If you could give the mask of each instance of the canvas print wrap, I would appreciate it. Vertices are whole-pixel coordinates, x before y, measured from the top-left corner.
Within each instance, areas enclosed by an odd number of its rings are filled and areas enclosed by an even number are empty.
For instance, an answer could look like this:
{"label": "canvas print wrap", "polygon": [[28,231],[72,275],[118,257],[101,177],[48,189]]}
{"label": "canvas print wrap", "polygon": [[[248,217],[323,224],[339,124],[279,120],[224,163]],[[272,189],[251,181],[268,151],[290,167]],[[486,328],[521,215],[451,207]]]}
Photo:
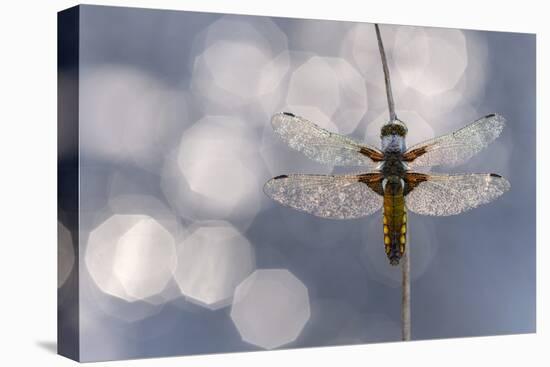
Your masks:
{"label": "canvas print wrap", "polygon": [[74,360],[91,361],[342,345],[535,332],[535,35],[527,34],[380,24],[81,5],[58,13],[58,352]]}

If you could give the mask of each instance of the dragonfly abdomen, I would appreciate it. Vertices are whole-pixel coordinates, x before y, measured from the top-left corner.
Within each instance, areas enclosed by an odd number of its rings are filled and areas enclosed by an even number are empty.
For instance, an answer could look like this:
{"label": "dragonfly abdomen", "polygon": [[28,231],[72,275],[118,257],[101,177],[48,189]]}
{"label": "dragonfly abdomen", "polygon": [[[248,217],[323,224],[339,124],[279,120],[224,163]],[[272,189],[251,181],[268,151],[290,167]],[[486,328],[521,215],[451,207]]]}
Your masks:
{"label": "dragonfly abdomen", "polygon": [[398,265],[400,259],[403,255],[405,251],[407,226],[407,215],[405,206],[404,191],[402,180],[395,176],[389,177],[384,188],[384,201],[383,224],[385,252],[392,265]]}

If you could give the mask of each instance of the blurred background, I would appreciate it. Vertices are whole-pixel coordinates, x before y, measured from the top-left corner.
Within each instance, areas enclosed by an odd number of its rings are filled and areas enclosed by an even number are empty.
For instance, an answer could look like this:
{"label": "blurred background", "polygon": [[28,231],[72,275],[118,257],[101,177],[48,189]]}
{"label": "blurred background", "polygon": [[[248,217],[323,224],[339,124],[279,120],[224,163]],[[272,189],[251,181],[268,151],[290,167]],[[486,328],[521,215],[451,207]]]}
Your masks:
{"label": "blurred background", "polygon": [[[271,130],[270,117],[279,110],[304,116],[323,127],[379,146],[379,128],[388,118],[382,72],[373,24],[89,6],[80,6],[79,142],[59,140],[62,159],[80,149],[80,230],[76,232],[62,214],[58,225],[60,241],[58,285],[62,294],[79,275],[81,360],[98,360],[380,342],[400,340],[400,269],[389,266],[382,242],[381,214],[345,222],[322,219],[276,205],[262,193],[262,185],[271,177],[287,173],[330,173],[335,169],[313,162],[287,147]],[[495,202],[458,216],[439,218],[410,215],[412,339],[424,339],[535,332],[535,35],[388,25],[380,25],[389,61],[398,116],[409,125],[408,145],[455,130],[488,113],[499,112],[509,123],[496,143],[453,172],[496,172],[510,180],[513,189]]]}

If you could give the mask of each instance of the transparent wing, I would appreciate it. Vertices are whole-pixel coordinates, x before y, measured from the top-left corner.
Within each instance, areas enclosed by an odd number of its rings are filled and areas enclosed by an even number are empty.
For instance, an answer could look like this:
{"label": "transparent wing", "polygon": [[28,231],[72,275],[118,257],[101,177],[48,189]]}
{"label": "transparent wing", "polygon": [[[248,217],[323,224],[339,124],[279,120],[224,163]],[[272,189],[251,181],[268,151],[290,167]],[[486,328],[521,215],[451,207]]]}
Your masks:
{"label": "transparent wing", "polygon": [[343,166],[364,166],[368,168],[373,168],[384,159],[383,154],[380,150],[360,143],[352,139],[323,129],[311,122],[301,117],[286,112],[274,115],[272,119],[272,125],[275,132],[292,148],[305,154],[308,158],[322,163]]}
{"label": "transparent wing", "polygon": [[501,116],[497,114],[492,114],[484,117],[463,128],[452,133],[423,142],[412,147],[405,152],[402,159],[408,163],[409,168],[440,166],[440,165],[451,166],[458,165],[466,161],[484,148],[499,136],[505,125],[505,119]]}
{"label": "transparent wing", "polygon": [[494,174],[472,174],[450,175],[424,174],[412,174],[424,177],[414,183],[414,187],[405,197],[406,207],[413,212],[424,215],[442,216],[446,216],[458,214],[474,208],[480,205],[488,203],[499,197],[510,188],[509,182],[501,176]]}
{"label": "transparent wing", "polygon": [[268,181],[264,187],[264,192],[273,199],[286,206],[324,218],[345,219],[362,217],[373,213],[382,207],[383,197],[373,190],[381,190],[382,173],[368,173],[360,175],[302,175],[298,174],[278,176]]}

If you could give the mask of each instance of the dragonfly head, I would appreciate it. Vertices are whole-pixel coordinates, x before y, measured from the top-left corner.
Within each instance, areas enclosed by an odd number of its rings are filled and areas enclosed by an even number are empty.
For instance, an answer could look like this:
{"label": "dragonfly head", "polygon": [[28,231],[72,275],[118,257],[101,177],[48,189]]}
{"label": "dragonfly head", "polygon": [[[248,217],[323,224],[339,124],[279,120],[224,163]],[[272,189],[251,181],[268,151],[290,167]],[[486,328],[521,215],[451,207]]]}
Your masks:
{"label": "dragonfly head", "polygon": [[405,123],[398,119],[392,121],[390,121],[384,124],[381,129],[381,138],[392,135],[396,135],[404,138],[406,135],[408,131],[407,127],[406,127]]}

